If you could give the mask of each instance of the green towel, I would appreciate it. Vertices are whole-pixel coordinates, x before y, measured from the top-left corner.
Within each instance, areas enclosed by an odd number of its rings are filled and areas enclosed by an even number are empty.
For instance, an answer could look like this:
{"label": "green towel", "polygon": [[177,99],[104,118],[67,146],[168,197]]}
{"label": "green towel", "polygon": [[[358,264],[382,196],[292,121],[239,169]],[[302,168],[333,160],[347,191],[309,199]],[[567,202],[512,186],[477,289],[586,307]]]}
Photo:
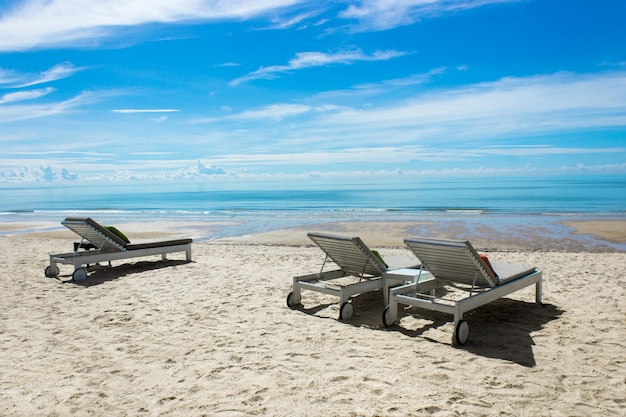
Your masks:
{"label": "green towel", "polygon": [[380,261],[387,269],[388,266],[382,257],[379,253],[379,252],[375,250],[371,250],[371,251]]}
{"label": "green towel", "polygon": [[104,226],[104,228],[108,230],[114,234],[122,240],[127,244],[130,243],[130,240],[119,230],[115,227],[113,226]]}

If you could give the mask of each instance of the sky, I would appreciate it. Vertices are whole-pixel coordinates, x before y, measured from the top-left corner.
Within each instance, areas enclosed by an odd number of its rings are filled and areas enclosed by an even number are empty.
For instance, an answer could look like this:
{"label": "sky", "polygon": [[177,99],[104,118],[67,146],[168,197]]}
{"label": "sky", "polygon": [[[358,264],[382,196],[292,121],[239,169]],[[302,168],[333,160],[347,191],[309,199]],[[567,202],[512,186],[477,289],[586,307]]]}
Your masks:
{"label": "sky", "polygon": [[606,0],[220,0],[216,1],[180,0],[0,0],[0,186],[32,184],[168,183],[218,181],[323,181],[416,178],[425,176],[626,174],[626,1]]}

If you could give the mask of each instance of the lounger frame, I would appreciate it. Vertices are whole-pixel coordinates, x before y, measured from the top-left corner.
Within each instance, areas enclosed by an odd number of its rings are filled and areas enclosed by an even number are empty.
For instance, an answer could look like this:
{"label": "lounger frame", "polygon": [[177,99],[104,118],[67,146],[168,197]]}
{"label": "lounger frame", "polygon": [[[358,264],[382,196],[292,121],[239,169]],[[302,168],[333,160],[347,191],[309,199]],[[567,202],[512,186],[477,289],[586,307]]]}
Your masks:
{"label": "lounger frame", "polygon": [[[420,238],[409,238],[404,240],[407,247],[422,261],[422,267],[427,268],[434,277],[438,287],[465,285],[469,295],[461,300],[435,296],[435,291],[425,295],[417,282],[390,289],[389,302],[383,314],[383,324],[390,327],[397,319],[398,306],[402,304],[450,314],[454,316],[454,336],[453,341],[457,344],[465,344],[469,335],[469,325],[462,319],[465,313],[529,286],[535,285],[535,301],[540,305],[542,296],[542,272],[534,268],[492,262],[493,271],[478,254],[468,241],[460,241]],[[507,276],[495,275],[499,268],[513,272]]]}
{"label": "lounger frame", "polygon": [[[368,247],[359,237],[346,237],[323,233],[315,233],[311,232],[306,235],[327,255],[319,272],[293,277],[292,291],[287,298],[287,304],[290,308],[300,304],[302,290],[309,290],[339,297],[340,312],[339,318],[343,320],[352,317],[354,311],[349,299],[356,295],[384,288],[386,293],[391,282],[402,282],[413,281],[415,276],[419,275],[419,269],[413,269],[405,268],[401,270],[390,271],[387,267]],[[330,261],[340,268],[338,269],[323,271]],[[351,282],[339,284],[335,281],[347,277],[353,277]],[[397,272],[385,280],[384,276],[389,272]]]}
{"label": "lounger frame", "polygon": [[[184,252],[187,262],[191,262],[191,249],[192,239],[182,239],[133,244],[128,244],[119,237],[90,218],[67,218],[60,223],[81,236],[81,242],[75,245],[75,251],[49,255],[49,265],[44,272],[47,277],[56,277],[59,273],[58,264],[66,264],[74,266],[73,280],[79,280],[86,279],[88,270],[92,270],[98,267],[100,263],[107,262],[111,266],[111,261],[118,260],[160,255],[162,260],[167,260],[167,255],[173,253]],[[80,250],[85,247],[90,249]]]}

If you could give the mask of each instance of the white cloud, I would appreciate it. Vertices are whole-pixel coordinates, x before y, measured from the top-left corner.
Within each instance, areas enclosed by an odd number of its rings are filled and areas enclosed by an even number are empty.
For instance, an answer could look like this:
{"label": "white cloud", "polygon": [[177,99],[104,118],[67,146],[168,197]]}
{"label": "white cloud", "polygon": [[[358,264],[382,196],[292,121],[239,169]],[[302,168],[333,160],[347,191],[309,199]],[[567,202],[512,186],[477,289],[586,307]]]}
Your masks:
{"label": "white cloud", "polygon": [[355,4],[351,4],[339,14],[339,17],[358,21],[357,30],[384,30],[411,24],[421,19],[458,11],[480,7],[491,4],[519,2],[521,0],[384,0],[363,0]]}
{"label": "white cloud", "polygon": [[375,83],[368,83],[357,85],[354,88],[368,90],[380,90],[385,87],[398,87],[402,88],[410,86],[426,84],[430,82],[433,78],[446,72],[446,67],[439,67],[441,68],[436,68],[425,73],[413,74],[409,76],[401,78],[380,81]]}
{"label": "white cloud", "polygon": [[[13,133],[5,129],[2,135],[9,143],[12,162],[0,161],[3,180],[10,177],[17,181],[19,171],[6,168],[22,161],[30,167],[61,166],[79,176],[77,182],[97,178],[115,181],[111,173],[123,164],[127,178],[147,180],[161,174],[163,179],[205,177],[211,175],[240,175],[243,169],[269,176],[284,172],[332,171],[343,165],[348,172],[356,166],[400,167],[406,170],[413,166],[428,168],[484,166],[497,172],[500,161],[519,161],[508,165],[515,169],[528,160],[550,168],[555,157],[574,168],[580,160],[591,166],[602,160],[619,161],[626,152],[619,142],[601,146],[573,139],[571,144],[552,145],[549,138],[554,134],[554,142],[561,143],[563,135],[573,132],[578,137],[592,137],[588,132],[626,126],[626,72],[607,72],[594,74],[561,73],[522,78],[505,78],[491,82],[425,92],[418,85],[410,99],[375,105],[368,105],[357,90],[351,107],[320,101],[318,95],[302,99],[303,104],[277,103],[215,119],[210,129],[175,130],[153,129],[153,136],[115,129],[92,134],[103,137],[86,144],[68,132],[67,143],[42,143],[38,150],[40,157],[22,158],[16,153],[33,149],[34,138],[18,143]],[[99,94],[84,94],[62,103],[34,106],[8,103],[0,107],[0,122],[19,118],[38,117],[69,111],[101,99]],[[68,150],[85,150],[114,152],[111,156],[93,157],[70,155]],[[137,149],[171,153],[164,158],[129,157]],[[154,113],[154,117],[164,116],[174,109],[135,109],[119,109],[131,113]],[[613,163],[593,172],[625,172]],[[402,83],[382,81],[380,95]],[[529,137],[542,138],[541,145],[525,146]],[[199,168],[193,161],[208,155],[210,159]],[[51,149],[66,151],[63,155],[42,155]],[[171,146],[171,137],[186,146]],[[196,174],[186,168],[193,165]],[[289,118],[288,123],[274,122]]]}
{"label": "white cloud", "polygon": [[79,71],[86,69],[74,67],[72,63],[66,62],[65,63],[59,64],[41,73],[29,80],[14,86],[16,88],[21,88],[54,81],[65,78],[69,77],[75,73]]}
{"label": "white cloud", "polygon": [[408,100],[389,106],[345,110],[323,115],[323,119],[311,121],[314,125],[337,131],[359,129],[373,131],[377,129],[392,129],[397,132],[410,131],[413,141],[422,131],[429,132],[432,128],[440,138],[455,138],[473,137],[485,139],[499,137],[503,135],[570,130],[589,128],[626,127],[626,72],[615,72],[586,75],[563,73],[523,78],[505,78],[497,81],[473,85],[462,88],[437,91],[433,93],[416,95]]}
{"label": "white cloud", "polygon": [[226,170],[222,167],[211,165],[206,165],[202,162],[198,161],[195,169],[189,170],[200,175],[225,175],[227,174]]}
{"label": "white cloud", "polygon": [[511,147],[499,147],[485,148],[477,150],[478,154],[487,155],[510,156],[522,157],[531,156],[573,155],[588,155],[596,153],[605,154],[626,153],[626,147],[622,148],[614,147],[616,148],[595,148],[591,147],[587,148],[577,147],[536,146],[513,146]]}
{"label": "white cloud", "polygon": [[50,87],[47,88],[15,92],[13,93],[8,93],[0,97],[0,104],[4,104],[12,102],[31,100],[44,96],[54,91],[54,89]]}
{"label": "white cloud", "polygon": [[310,19],[320,14],[317,12],[307,12],[305,13],[299,14],[295,16],[287,18],[277,17],[272,20],[272,25],[269,29],[283,29],[295,26],[302,23],[306,20]]}
{"label": "white cloud", "polygon": [[383,161],[388,165],[398,164],[441,161],[471,161],[482,160],[486,157],[499,156],[514,156],[519,157],[538,156],[603,154],[626,153],[626,148],[593,148],[559,147],[548,145],[532,147],[522,146],[466,148],[458,147],[432,147],[408,145],[406,146],[356,147],[333,150],[312,150],[308,151],[283,153],[277,152],[267,153],[233,154],[216,155],[212,157],[213,161],[223,166],[244,166],[248,167],[265,166],[280,166],[291,165],[304,167],[309,166],[329,166],[335,164],[352,164],[369,165]]}
{"label": "white cloud", "polygon": [[48,183],[59,182],[76,182],[81,179],[78,174],[65,168],[56,169],[48,165],[41,165],[36,168],[25,167],[0,171],[0,180],[9,183],[13,183],[17,182],[22,183],[40,183],[44,182]]}
{"label": "white cloud", "polygon": [[[626,72],[610,72],[591,74],[562,73],[515,78],[510,77],[463,87],[422,91],[419,85],[443,70],[437,70],[402,79],[359,85],[350,90],[331,91],[301,99],[301,104],[277,103],[229,115],[195,120],[196,123],[209,122],[222,126],[223,132],[236,140],[236,131],[245,127],[227,123],[231,121],[268,121],[268,126],[258,122],[254,127],[255,137],[273,137],[272,143],[284,146],[346,146],[380,143],[382,137],[387,144],[407,144],[461,143],[469,140],[485,143],[500,142],[516,138],[593,129],[612,129],[626,126]],[[381,100],[388,92],[402,88],[405,99]],[[275,121],[293,117],[297,124],[287,123],[276,125]],[[264,131],[265,126],[272,131]]]}
{"label": "white cloud", "polygon": [[230,84],[233,86],[249,81],[257,79],[271,79],[277,77],[277,73],[287,73],[295,70],[339,64],[348,65],[358,61],[383,61],[403,56],[408,53],[404,52],[391,50],[381,51],[377,51],[369,55],[364,53],[360,50],[353,50],[334,53],[312,52],[301,52],[296,54],[295,58],[291,59],[288,64],[263,67],[242,77],[233,80]]}
{"label": "white cloud", "polygon": [[13,70],[9,70],[1,68],[0,69],[0,85],[14,84],[22,80],[22,76],[15,71]]}
{"label": "white cloud", "polygon": [[238,113],[228,115],[218,118],[216,117],[212,118],[196,119],[191,123],[213,123],[228,120],[236,120],[240,121],[249,120],[258,120],[280,121],[286,118],[290,117],[306,115],[312,113],[324,113],[342,110],[342,107],[331,105],[325,105],[313,106],[301,104],[274,104],[252,110],[248,110]]}
{"label": "white cloud", "polygon": [[214,67],[236,67],[241,65],[241,64],[233,62],[227,62],[223,63],[214,65]]}
{"label": "white cloud", "polygon": [[113,109],[115,110],[111,110],[111,112],[116,113],[128,114],[143,113],[167,113],[178,112],[181,110],[177,109]]}
{"label": "white cloud", "polygon": [[[5,6],[0,15],[0,51],[19,51],[33,49],[72,46],[91,46],[109,38],[119,37],[121,29],[153,23],[173,24],[247,19],[273,14],[278,16],[271,19],[269,29],[282,29],[300,25],[305,26],[329,7],[327,2],[295,0],[243,0],[227,1],[179,0],[107,0],[95,1],[73,0],[17,0],[10,6]],[[383,30],[413,23],[421,19],[492,4],[518,2],[523,0],[364,0],[350,2],[349,6],[338,14],[337,19],[356,21],[355,30]],[[328,22],[329,18],[320,18],[313,26]]]}
{"label": "white cloud", "polygon": [[67,112],[84,105],[90,104],[98,100],[101,95],[88,92],[83,92],[74,97],[64,101],[44,104],[22,105],[6,105],[0,106],[0,123],[11,122],[51,116]]}
{"label": "white cloud", "polygon": [[[403,169],[390,167],[383,169],[332,169],[318,170],[317,164],[309,162],[312,155],[316,160],[330,158],[334,162],[340,164],[350,163],[364,158],[369,153],[367,161],[371,161],[371,154],[380,150],[362,149],[357,152],[357,157],[346,152],[328,153],[269,155],[262,155],[255,159],[250,155],[233,155],[223,158],[216,162],[229,164],[233,161],[244,162],[244,167],[230,169],[212,162],[194,161],[169,161],[165,169],[160,161],[150,161],[144,166],[133,164],[128,169],[118,169],[114,166],[96,166],[84,163],[71,168],[61,165],[65,162],[39,164],[32,168],[26,166],[7,168],[0,159],[0,183],[11,184],[46,183],[111,183],[115,184],[134,183],[174,182],[182,180],[219,181],[223,185],[224,178],[236,181],[267,181],[321,179],[335,182],[342,179],[357,178],[361,180],[365,179],[386,178],[405,179],[429,177],[453,177],[546,174],[571,174],[582,173],[605,174],[626,174],[626,163],[602,164],[582,164],[539,167],[531,165],[516,166],[456,167],[448,163],[449,168],[432,169],[418,163],[413,168]],[[277,172],[269,173],[258,170],[259,165],[269,165],[285,161],[301,165],[302,169],[297,172]],[[436,157],[437,150],[419,149],[407,149],[410,155],[424,152],[434,160],[444,160],[451,163],[450,150],[442,150],[440,156]],[[398,154],[403,150],[393,150],[394,154]],[[611,151],[598,149],[597,151]]]}
{"label": "white cloud", "polygon": [[53,67],[38,74],[33,74],[19,73],[13,70],[8,70],[0,68],[0,85],[6,85],[10,88],[23,88],[54,81],[66,78],[71,76],[75,73],[86,69],[86,67],[75,67],[71,62],[64,62]]}
{"label": "white cloud", "polygon": [[12,8],[4,6],[4,12],[0,18],[0,51],[13,51],[56,46],[81,44],[89,40],[95,40],[112,36],[118,27],[142,25],[149,23],[173,23],[191,21],[233,19],[245,19],[299,3],[302,0],[240,0],[234,1],[172,0],[106,0],[94,1],[72,0],[22,0],[15,3]]}
{"label": "white cloud", "polygon": [[261,109],[255,110],[250,110],[228,117],[234,119],[269,119],[280,120],[286,117],[298,115],[310,112],[311,108],[310,106],[295,104],[277,104],[275,105],[270,105]]}

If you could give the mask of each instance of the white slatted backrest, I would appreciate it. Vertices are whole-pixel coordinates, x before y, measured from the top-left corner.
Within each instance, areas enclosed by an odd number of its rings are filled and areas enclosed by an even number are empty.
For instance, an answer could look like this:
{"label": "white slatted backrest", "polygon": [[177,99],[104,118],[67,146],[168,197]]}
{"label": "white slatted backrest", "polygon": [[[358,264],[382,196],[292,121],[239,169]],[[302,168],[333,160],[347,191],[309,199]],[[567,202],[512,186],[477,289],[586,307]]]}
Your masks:
{"label": "white slatted backrest", "polygon": [[466,241],[460,241],[423,238],[408,238],[404,240],[406,245],[419,259],[424,267],[438,279],[481,287],[492,287],[497,285],[497,279],[494,273],[489,269],[470,243]]}
{"label": "white slatted backrest", "polygon": [[90,219],[67,218],[62,223],[62,224],[98,248],[102,252],[117,252],[125,250],[125,245],[120,244],[117,240],[119,239],[108,236],[109,232],[94,221]]}
{"label": "white slatted backrest", "polygon": [[380,276],[386,271],[386,267],[368,248],[359,237],[351,237],[353,238],[317,233],[309,233],[308,237],[318,246],[345,272],[350,275],[357,276]]}

